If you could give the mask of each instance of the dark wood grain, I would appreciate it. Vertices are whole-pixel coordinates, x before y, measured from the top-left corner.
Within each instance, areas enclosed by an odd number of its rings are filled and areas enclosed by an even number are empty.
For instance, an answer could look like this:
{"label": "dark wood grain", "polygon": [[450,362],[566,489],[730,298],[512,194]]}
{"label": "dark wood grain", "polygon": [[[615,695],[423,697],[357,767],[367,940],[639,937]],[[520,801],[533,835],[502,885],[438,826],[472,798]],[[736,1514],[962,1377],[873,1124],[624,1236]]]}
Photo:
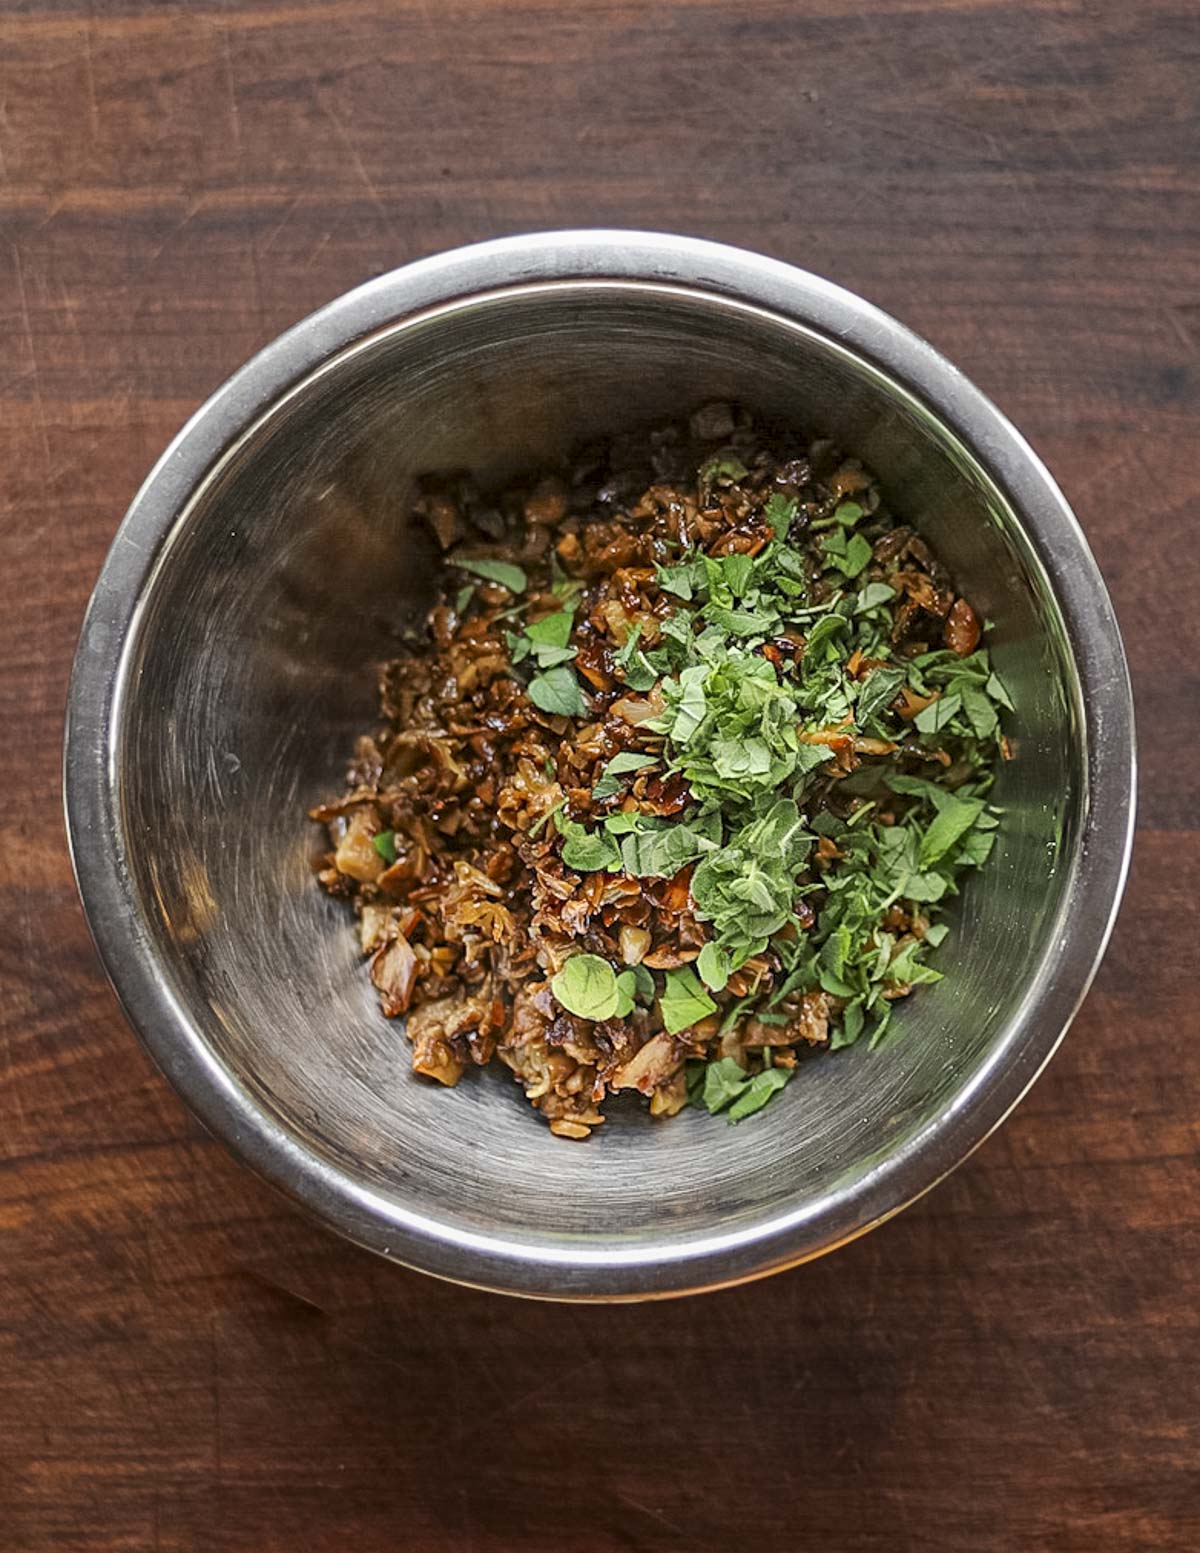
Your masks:
{"label": "dark wood grain", "polygon": [[[160,0],[8,0],[0,15],[0,826],[0,1548],[26,1553],[560,1550],[811,1550],[815,1553],[1167,1553],[1200,1547],[1200,1238],[1195,896],[1200,867],[1197,354],[1200,331],[1200,28],[1193,0],[816,0],[810,3],[289,0],[176,6]],[[824,1262],[737,1292],[644,1308],[545,1308],[445,1287],[351,1251],[283,1206],[200,1132],[133,1041],[97,968],[71,883],[59,812],[60,717],[78,620],[107,543],[140,477],[185,415],[243,358],[297,317],[363,277],[430,250],[501,232],[574,224],[663,226],[747,244],[827,273],[892,310],[942,347],[1020,423],[1063,482],[1094,544],[1124,623],[1140,709],[1144,784],[1133,878],[1110,955],[1064,1049],[1015,1118],[947,1183],[902,1218]]]}

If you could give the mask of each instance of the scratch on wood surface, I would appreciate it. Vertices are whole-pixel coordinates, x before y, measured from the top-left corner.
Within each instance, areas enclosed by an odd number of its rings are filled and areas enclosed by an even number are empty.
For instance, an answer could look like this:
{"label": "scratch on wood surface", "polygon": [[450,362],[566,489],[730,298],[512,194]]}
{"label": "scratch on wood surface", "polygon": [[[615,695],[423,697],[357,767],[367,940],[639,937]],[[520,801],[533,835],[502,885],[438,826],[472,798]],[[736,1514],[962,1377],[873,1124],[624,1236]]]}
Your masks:
{"label": "scratch on wood surface", "polygon": [[148,255],[146,261],[147,266],[152,266],[161,256],[169,243],[175,240],[184,229],[207,204],[209,196],[205,194],[200,194],[194,197],[180,219],[172,226]]}
{"label": "scratch on wood surface", "polygon": [[550,1379],[541,1381],[533,1387],[502,1403],[493,1409],[477,1413],[473,1421],[453,1435],[447,1444],[457,1444],[470,1437],[473,1429],[492,1425],[498,1420],[548,1393],[561,1392],[568,1395],[567,1382],[574,1382],[578,1377],[599,1366],[602,1361],[597,1357],[590,1357],[582,1360]]}
{"label": "scratch on wood surface", "polygon": [[44,454],[44,473],[48,477],[51,464],[51,450],[30,311],[20,252],[16,244],[12,243],[10,247],[13,256],[22,323],[22,330],[28,350],[31,366],[30,376],[33,387],[34,402]]}
{"label": "scratch on wood surface", "polygon": [[1198,351],[1197,343],[1188,326],[1186,319],[1181,315],[1180,311],[1172,307],[1164,308],[1165,317],[1173,332],[1190,355],[1196,355]]}
{"label": "scratch on wood surface", "polygon": [[435,36],[437,31],[434,11],[430,5],[429,0],[415,0],[416,6],[420,13],[431,36]]}
{"label": "scratch on wood surface", "polygon": [[[224,25],[218,25],[216,29],[219,37],[228,94],[230,131],[237,164],[239,187],[244,190],[247,183],[241,123],[231,45],[228,30]],[[251,238],[247,245],[253,286],[254,300],[260,333],[265,339],[267,332],[261,272],[256,244]]]}
{"label": "scratch on wood surface", "polygon": [[1084,495],[1099,487],[1109,488],[1112,484],[1116,475],[1139,469],[1145,472],[1149,466],[1147,461],[1150,456],[1137,438],[1132,437],[1118,442],[1112,455],[1095,466],[1085,475],[1071,484],[1071,499],[1077,507]]}
{"label": "scratch on wood surface", "polygon": [[305,195],[299,194],[289,200],[281,218],[271,230],[266,240],[262,245],[260,252],[264,255],[268,253],[303,201]]}
{"label": "scratch on wood surface", "polygon": [[92,20],[90,14],[84,21],[83,39],[84,43],[84,65],[88,99],[88,116],[92,136],[95,140],[99,135],[99,116],[95,80],[93,53]]}
{"label": "scratch on wood surface", "polygon": [[[242,146],[240,112],[238,104],[230,43],[228,32],[222,25],[217,30],[221,46],[229,103],[229,122],[233,143],[239,158],[239,172]],[[239,180],[244,182],[244,177]]]}
{"label": "scratch on wood surface", "polygon": [[273,1278],[251,1267],[241,1264],[237,1270],[250,1279],[276,1294],[322,1316],[330,1314],[324,1306]]}
{"label": "scratch on wood surface", "polygon": [[[197,5],[187,8],[152,7],[143,12],[103,17],[104,34],[125,40],[160,35],[177,25],[185,9],[189,18],[201,23],[214,23],[243,33],[284,32],[299,25],[328,25],[346,29],[357,22],[371,23],[380,17],[380,0],[328,0],[324,3],[245,5],[219,10],[213,5]],[[78,25],[73,17],[60,15],[40,16],[32,5],[27,15],[22,13],[22,29],[26,36],[39,40],[71,39]],[[410,0],[409,5],[395,4],[387,8],[402,20],[420,7],[421,0]],[[563,0],[548,0],[551,7],[560,6]]]}
{"label": "scratch on wood surface", "polygon": [[210,1394],[213,1410],[213,1460],[215,1485],[220,1489],[223,1467],[222,1421],[221,1414],[221,1385],[217,1317],[214,1313],[209,1323],[210,1361]]}
{"label": "scratch on wood surface", "polygon": [[464,1540],[463,1545],[464,1553],[472,1553],[476,1545],[473,1528],[475,1523],[467,1481],[463,1479],[459,1486],[459,1497],[462,1513],[462,1532]]}
{"label": "scratch on wood surface", "polygon": [[39,221],[34,230],[34,235],[41,233],[52,223],[65,206],[69,198],[70,191],[65,190],[56,197],[52,199],[45,213]]}
{"label": "scratch on wood surface", "polygon": [[684,1528],[661,1511],[642,1503],[623,1489],[616,1489],[613,1496],[621,1503],[625,1504],[650,1518],[681,1538],[688,1536]]}
{"label": "scratch on wood surface", "polygon": [[329,123],[355,169],[359,179],[376,209],[389,236],[397,238],[384,202],[359,153],[342,122],[325,101],[319,89],[313,86],[313,99],[320,111]]}
{"label": "scratch on wood surface", "polygon": [[[1098,148],[1106,152],[1114,144],[1114,135],[1109,115],[1107,98],[1089,90],[1085,77],[1080,72],[1075,61],[1078,51],[1074,44],[1052,43],[1048,46],[1053,57],[1058,62],[1072,95],[1073,103],[1083,105],[1087,111],[1082,133],[1090,153]],[[1087,172],[1088,164],[1076,144],[1081,135],[1078,121],[1070,128],[1054,117],[1049,122],[1059,141],[1081,172]],[[1146,188],[1145,180],[1134,163],[1122,167],[1123,176],[1131,177],[1136,187]]]}
{"label": "scratch on wood surface", "polygon": [[19,1122],[23,1130],[26,1120],[21,1079],[14,1056],[12,1032],[6,1030],[0,1032],[0,1045],[4,1051],[6,1077],[4,1085],[5,1104],[9,1115],[9,1126],[14,1122]]}
{"label": "scratch on wood surface", "polygon": [[314,263],[329,242],[332,236],[332,230],[328,230],[323,233],[310,254],[305,268],[311,268]]}

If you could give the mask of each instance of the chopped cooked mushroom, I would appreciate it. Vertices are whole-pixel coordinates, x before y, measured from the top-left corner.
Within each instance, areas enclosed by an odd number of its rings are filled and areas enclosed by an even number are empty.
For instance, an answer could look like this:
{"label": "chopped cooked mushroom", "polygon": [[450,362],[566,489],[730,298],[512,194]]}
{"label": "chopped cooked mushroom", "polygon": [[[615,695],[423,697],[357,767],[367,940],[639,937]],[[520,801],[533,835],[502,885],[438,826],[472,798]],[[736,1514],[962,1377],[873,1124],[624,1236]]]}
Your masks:
{"label": "chopped cooked mushroom", "polygon": [[680,1071],[683,1063],[683,1054],[674,1038],[665,1032],[654,1036],[625,1064],[611,1076],[610,1083],[613,1089],[635,1088],[649,1094]]}
{"label": "chopped cooked mushroom", "polygon": [[380,832],[378,813],[373,805],[360,805],[351,811],[345,822],[345,830],[334,853],[334,865],[339,872],[361,884],[374,882],[386,868],[385,859],[375,845],[375,838]]}
{"label": "chopped cooked mushroom", "polygon": [[632,1090],[661,1118],[692,1102],[747,1116],[789,1079],[804,1048],[849,1044],[918,986],[942,895],[988,855],[997,812],[985,812],[992,764],[1015,753],[998,720],[1010,700],[989,672],[981,620],[920,534],[893,519],[870,472],[824,440],[800,449],[758,427],[741,407],[704,404],[684,424],[626,436],[581,454],[575,465],[485,493],[461,473],[424,478],[415,510],[452,563],[422,641],[411,638],[380,676],[380,725],[356,741],[345,794],[310,811],[330,840],[313,867],[322,886],[357,911],[359,943],[385,1016],[405,1016],[414,1070],[447,1086],[498,1057],[555,1136],[582,1141],[602,1123],[605,1097]]}
{"label": "chopped cooked mushroom", "polygon": [[394,938],[377,951],[371,960],[371,980],[379,991],[382,1011],[391,1018],[408,1010],[417,975],[418,963],[412,947],[403,934],[397,932]]}
{"label": "chopped cooked mushroom", "polygon": [[980,623],[971,605],[964,598],[959,598],[953,604],[946,622],[944,636],[947,647],[961,657],[969,656],[977,648],[981,634]]}

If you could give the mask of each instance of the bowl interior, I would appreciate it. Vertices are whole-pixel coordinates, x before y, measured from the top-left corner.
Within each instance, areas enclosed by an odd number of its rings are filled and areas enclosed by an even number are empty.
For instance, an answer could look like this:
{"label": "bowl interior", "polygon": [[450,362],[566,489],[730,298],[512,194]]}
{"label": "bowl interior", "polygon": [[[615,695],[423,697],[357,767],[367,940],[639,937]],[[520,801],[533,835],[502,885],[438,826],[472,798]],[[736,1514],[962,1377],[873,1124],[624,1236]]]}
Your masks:
{"label": "bowl interior", "polygon": [[[750,1236],[782,1215],[815,1218],[829,1238],[855,1225],[853,1204],[864,1183],[970,1092],[1013,1039],[1013,1018],[1055,933],[1086,781],[1077,681],[1061,618],[1040,565],[1002,493],[938,418],[862,358],[780,316],[680,287],[556,283],[524,286],[441,307],[387,328],[341,353],[264,414],[195,494],[160,555],[129,642],[114,737],[124,857],[142,921],[176,1002],[208,1052],[296,1142],[370,1194],[376,1214],[435,1226],[434,1235],[490,1237],[537,1256],[639,1255]],[[812,1061],[783,1098],[740,1128],[694,1112],[660,1124],[624,1102],[586,1146],[553,1139],[503,1069],[474,1072],[449,1093],[412,1076],[402,1027],[381,1017],[358,954],[350,914],[316,888],[309,863],[322,841],[305,808],[340,788],[353,737],[375,720],[375,664],[389,653],[397,624],[422,613],[435,582],[435,556],[405,520],[415,476],[431,469],[466,466],[489,478],[565,454],[575,442],[685,412],[711,398],[734,398],[809,435],[829,435],[876,469],[894,509],[926,532],[993,626],[994,659],[1017,701],[1016,753],[997,789],[1006,814],[993,860],[956,903],[954,929],[938,956],[947,979],[900,1007],[890,1043]]]}

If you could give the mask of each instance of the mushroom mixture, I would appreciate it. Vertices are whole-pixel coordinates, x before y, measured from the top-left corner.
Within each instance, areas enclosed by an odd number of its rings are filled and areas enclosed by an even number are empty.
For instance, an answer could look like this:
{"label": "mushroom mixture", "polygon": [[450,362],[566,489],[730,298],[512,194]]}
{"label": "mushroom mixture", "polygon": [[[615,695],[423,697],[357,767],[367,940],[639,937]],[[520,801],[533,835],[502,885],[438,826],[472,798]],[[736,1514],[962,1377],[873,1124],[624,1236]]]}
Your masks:
{"label": "mushroom mixture", "polygon": [[540,475],[490,497],[464,475],[427,478],[415,510],[445,553],[445,585],[426,628],[381,674],[381,729],[358,740],[345,795],[311,811],[330,833],[319,883],[351,904],[384,1015],[405,1016],[415,1071],[452,1087],[469,1067],[500,1058],[557,1136],[586,1139],[611,1092],[635,1090],[664,1118],[691,1103],[740,1121],[789,1083],[805,1053],[885,1039],[894,1003],[941,976],[929,960],[948,930],[938,916],[965,874],[987,861],[999,816],[987,799],[997,761],[1011,754],[999,717],[1012,704],[981,643],[982,623],[924,539],[889,513],[871,473],[824,441],[804,448],[731,406],[713,403],[678,425],[584,449],[567,472]]}

